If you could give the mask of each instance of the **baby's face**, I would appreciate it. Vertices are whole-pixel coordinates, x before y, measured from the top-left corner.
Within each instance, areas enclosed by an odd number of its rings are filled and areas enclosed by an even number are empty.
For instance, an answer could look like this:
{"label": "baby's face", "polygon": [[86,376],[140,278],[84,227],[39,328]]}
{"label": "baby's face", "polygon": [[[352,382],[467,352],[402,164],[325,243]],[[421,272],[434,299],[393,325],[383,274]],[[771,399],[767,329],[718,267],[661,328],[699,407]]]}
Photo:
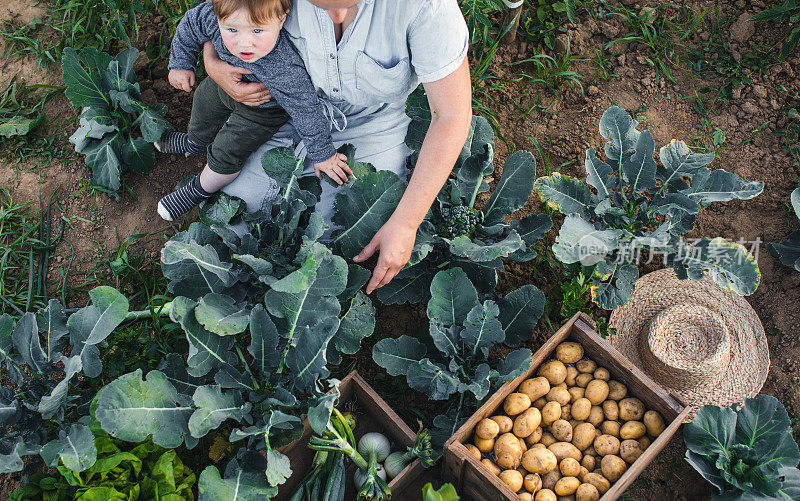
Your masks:
{"label": "baby's face", "polygon": [[248,12],[243,9],[239,9],[225,19],[218,20],[223,43],[229,52],[246,62],[251,63],[256,61],[270,52],[274,47],[286,16],[279,19],[271,19],[264,24],[256,24],[251,20]]}

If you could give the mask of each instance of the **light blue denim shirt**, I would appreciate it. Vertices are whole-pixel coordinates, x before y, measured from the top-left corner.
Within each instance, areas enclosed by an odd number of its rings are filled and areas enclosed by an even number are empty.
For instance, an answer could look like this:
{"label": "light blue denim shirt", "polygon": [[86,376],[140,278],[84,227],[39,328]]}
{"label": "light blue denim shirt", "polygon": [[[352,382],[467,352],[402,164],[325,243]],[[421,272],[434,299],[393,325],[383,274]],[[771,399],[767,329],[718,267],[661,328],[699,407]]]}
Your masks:
{"label": "light blue denim shirt", "polygon": [[[293,0],[293,7],[284,25],[291,41],[295,44],[321,100],[327,104],[327,113],[332,123],[331,136],[335,146],[351,142],[356,148],[356,160],[371,163],[379,170],[390,170],[404,177],[407,171],[405,162],[409,152],[404,141],[410,119],[405,115],[405,100],[418,84],[438,81],[457,69],[467,56],[469,40],[467,26],[456,0],[362,0],[357,4],[358,12],[337,43],[333,23],[326,10],[316,7],[307,0]],[[229,194],[244,199],[249,212],[267,209],[277,189],[275,182],[266,176],[260,160],[265,151],[280,146],[289,146],[299,138],[290,123],[247,160],[239,177],[222,190]],[[322,182],[322,196],[317,208],[329,221],[336,189]],[[296,150],[298,156],[306,156],[304,145],[300,144]],[[313,167],[307,161],[306,174],[313,174]]]}

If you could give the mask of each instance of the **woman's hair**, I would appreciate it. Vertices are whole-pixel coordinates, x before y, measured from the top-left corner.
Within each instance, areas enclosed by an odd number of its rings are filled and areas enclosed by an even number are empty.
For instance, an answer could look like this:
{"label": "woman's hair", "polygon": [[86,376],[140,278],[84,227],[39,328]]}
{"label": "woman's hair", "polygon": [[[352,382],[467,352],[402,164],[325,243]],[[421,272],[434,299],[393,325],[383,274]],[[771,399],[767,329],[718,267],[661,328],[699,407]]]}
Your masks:
{"label": "woman's hair", "polygon": [[213,0],[213,10],[218,19],[222,20],[228,17],[238,10],[245,9],[248,13],[252,22],[258,24],[264,24],[273,19],[280,19],[290,11],[291,7],[291,0]]}

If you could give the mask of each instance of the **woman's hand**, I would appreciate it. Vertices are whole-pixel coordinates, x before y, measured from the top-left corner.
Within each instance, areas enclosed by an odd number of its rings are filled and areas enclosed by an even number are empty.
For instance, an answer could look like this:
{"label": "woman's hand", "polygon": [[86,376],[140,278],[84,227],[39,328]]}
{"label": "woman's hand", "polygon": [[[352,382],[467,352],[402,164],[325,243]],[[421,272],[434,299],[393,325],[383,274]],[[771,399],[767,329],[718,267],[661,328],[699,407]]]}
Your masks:
{"label": "woman's hand", "polygon": [[363,262],[377,251],[379,252],[378,260],[366,289],[367,294],[389,283],[405,265],[410,258],[415,241],[417,227],[392,217],[380,228],[366,247],[354,258],[354,262]]}
{"label": "woman's hand", "polygon": [[239,102],[248,106],[257,106],[271,99],[272,95],[261,82],[242,82],[242,75],[251,74],[249,70],[233,66],[220,59],[211,42],[205,42],[203,49],[204,66],[207,73],[230,97]]}

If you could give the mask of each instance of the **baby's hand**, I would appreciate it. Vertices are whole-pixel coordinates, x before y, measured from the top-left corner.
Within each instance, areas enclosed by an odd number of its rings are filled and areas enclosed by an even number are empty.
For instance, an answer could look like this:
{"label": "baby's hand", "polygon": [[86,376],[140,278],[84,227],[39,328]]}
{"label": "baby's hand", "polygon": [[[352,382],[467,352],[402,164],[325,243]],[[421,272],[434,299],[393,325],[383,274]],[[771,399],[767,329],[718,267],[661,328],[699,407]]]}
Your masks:
{"label": "baby's hand", "polygon": [[195,74],[193,71],[182,69],[171,69],[168,74],[168,82],[175,88],[186,92],[190,92],[195,82]]}
{"label": "baby's hand", "polygon": [[326,173],[329,177],[340,185],[348,181],[348,176],[353,174],[352,170],[347,164],[347,157],[341,153],[337,153],[330,158],[322,162],[315,163],[314,166],[315,173],[319,179],[322,179],[322,172]]}

